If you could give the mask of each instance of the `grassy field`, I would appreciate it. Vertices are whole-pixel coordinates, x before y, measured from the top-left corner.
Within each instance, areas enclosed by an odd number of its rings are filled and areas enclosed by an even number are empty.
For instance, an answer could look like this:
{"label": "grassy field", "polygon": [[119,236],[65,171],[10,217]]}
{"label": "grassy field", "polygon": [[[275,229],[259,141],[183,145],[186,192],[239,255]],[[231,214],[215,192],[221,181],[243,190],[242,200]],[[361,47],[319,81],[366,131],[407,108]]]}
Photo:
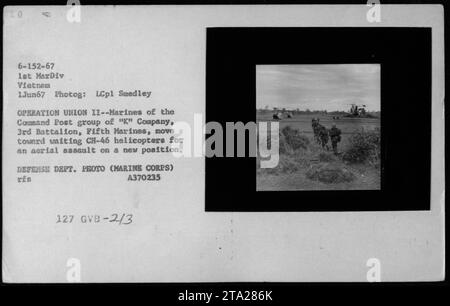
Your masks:
{"label": "grassy field", "polygon": [[[308,142],[307,146],[293,152],[281,152],[279,164],[275,169],[262,169],[257,165],[257,191],[276,190],[375,190],[380,188],[380,168],[368,162],[360,163],[353,163],[342,160],[343,153],[350,149],[350,138],[361,130],[368,131],[373,131],[380,127],[380,118],[347,118],[342,116],[338,119],[333,119],[331,115],[300,114],[278,121],[280,125],[280,131],[287,126],[297,130]],[[328,129],[334,124],[342,131],[342,139],[338,146],[338,150],[341,154],[337,156],[323,149],[315,141],[311,123],[312,117],[320,119],[320,123]],[[312,179],[310,173],[318,169],[330,169],[348,174],[352,179],[348,181],[325,182],[322,180]],[[256,121],[272,121],[272,114],[264,114],[258,113]]]}

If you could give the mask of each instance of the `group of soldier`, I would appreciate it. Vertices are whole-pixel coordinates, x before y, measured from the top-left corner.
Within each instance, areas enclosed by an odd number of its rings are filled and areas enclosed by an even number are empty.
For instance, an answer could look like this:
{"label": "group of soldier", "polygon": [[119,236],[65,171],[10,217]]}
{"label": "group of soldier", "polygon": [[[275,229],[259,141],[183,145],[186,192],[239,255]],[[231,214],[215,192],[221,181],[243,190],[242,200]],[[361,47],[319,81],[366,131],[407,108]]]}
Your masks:
{"label": "group of soldier", "polygon": [[329,150],[328,141],[331,139],[332,148],[335,155],[339,154],[338,153],[337,145],[341,140],[341,130],[335,126],[337,124],[333,124],[331,129],[327,130],[327,128],[320,124],[320,118],[312,118],[312,126],[314,134],[314,138],[324,149]]}

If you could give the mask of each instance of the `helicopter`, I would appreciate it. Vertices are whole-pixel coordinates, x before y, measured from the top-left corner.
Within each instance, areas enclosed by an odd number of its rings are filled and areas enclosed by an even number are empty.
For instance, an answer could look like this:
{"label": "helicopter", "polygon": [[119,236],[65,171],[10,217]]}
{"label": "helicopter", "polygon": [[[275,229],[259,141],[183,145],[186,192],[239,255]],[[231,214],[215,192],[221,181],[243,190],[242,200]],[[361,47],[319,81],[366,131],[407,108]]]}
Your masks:
{"label": "helicopter", "polygon": [[349,115],[348,113],[347,117],[364,117],[366,114],[366,108],[365,110],[366,105],[349,104],[351,105],[350,111],[349,109]]}
{"label": "helicopter", "polygon": [[293,114],[292,111],[287,110],[284,108],[282,109],[274,108],[275,113],[273,115],[273,119],[276,120],[280,120],[289,118],[293,118]]}

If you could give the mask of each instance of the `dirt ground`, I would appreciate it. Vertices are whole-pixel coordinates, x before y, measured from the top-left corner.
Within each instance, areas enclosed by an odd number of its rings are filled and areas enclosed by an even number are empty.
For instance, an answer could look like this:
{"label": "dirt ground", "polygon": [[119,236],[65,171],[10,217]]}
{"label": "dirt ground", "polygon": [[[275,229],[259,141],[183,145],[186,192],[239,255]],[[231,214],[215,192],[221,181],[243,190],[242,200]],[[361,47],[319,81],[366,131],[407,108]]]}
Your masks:
{"label": "dirt ground", "polygon": [[293,173],[288,173],[270,174],[262,172],[257,174],[257,191],[302,190],[376,190],[380,189],[380,173],[378,169],[363,166],[355,167],[348,167],[355,174],[356,178],[354,181],[341,183],[331,183],[329,184],[311,180],[306,177],[306,173],[307,169],[301,169]]}
{"label": "dirt ground", "polygon": [[[311,121],[312,117],[319,117],[322,125],[329,129],[334,122],[342,132],[342,140],[339,144],[338,148],[339,152],[344,152],[348,144],[348,139],[353,133],[362,128],[366,130],[372,130],[380,127],[380,119],[376,118],[341,118],[333,121],[332,116],[300,115],[292,118],[280,120],[280,131],[283,127],[288,125],[298,130],[310,139],[310,144],[307,149],[292,155],[287,155],[281,154],[279,166],[273,169],[257,169],[257,191],[295,190],[375,190],[380,189],[380,170],[368,164],[349,164],[344,162],[339,156],[333,161],[329,163],[335,166],[344,168],[351,171],[355,175],[355,179],[351,182],[335,183],[325,183],[307,178],[306,173],[311,165],[325,163],[317,159],[320,152],[327,152],[314,142]],[[258,115],[258,121],[271,121],[271,115],[267,116]],[[283,167],[288,162],[294,166],[291,169]]]}

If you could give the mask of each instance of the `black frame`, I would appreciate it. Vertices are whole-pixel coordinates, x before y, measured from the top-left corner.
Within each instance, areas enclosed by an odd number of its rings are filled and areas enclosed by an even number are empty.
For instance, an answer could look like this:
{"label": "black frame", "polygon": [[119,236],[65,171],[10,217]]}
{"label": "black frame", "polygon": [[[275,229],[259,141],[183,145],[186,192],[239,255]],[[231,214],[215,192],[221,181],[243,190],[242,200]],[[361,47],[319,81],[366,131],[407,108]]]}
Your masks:
{"label": "black frame", "polygon": [[431,126],[431,28],[374,27],[322,28],[207,28],[206,83],[206,122],[215,121],[222,123],[240,121],[245,122],[256,121],[256,65],[281,64],[338,64],[377,63],[381,65],[381,111],[382,167],[381,190],[321,191],[256,191],[256,176],[255,157],[232,158],[218,157],[205,158],[205,211],[378,211],[401,210],[430,210]]}

